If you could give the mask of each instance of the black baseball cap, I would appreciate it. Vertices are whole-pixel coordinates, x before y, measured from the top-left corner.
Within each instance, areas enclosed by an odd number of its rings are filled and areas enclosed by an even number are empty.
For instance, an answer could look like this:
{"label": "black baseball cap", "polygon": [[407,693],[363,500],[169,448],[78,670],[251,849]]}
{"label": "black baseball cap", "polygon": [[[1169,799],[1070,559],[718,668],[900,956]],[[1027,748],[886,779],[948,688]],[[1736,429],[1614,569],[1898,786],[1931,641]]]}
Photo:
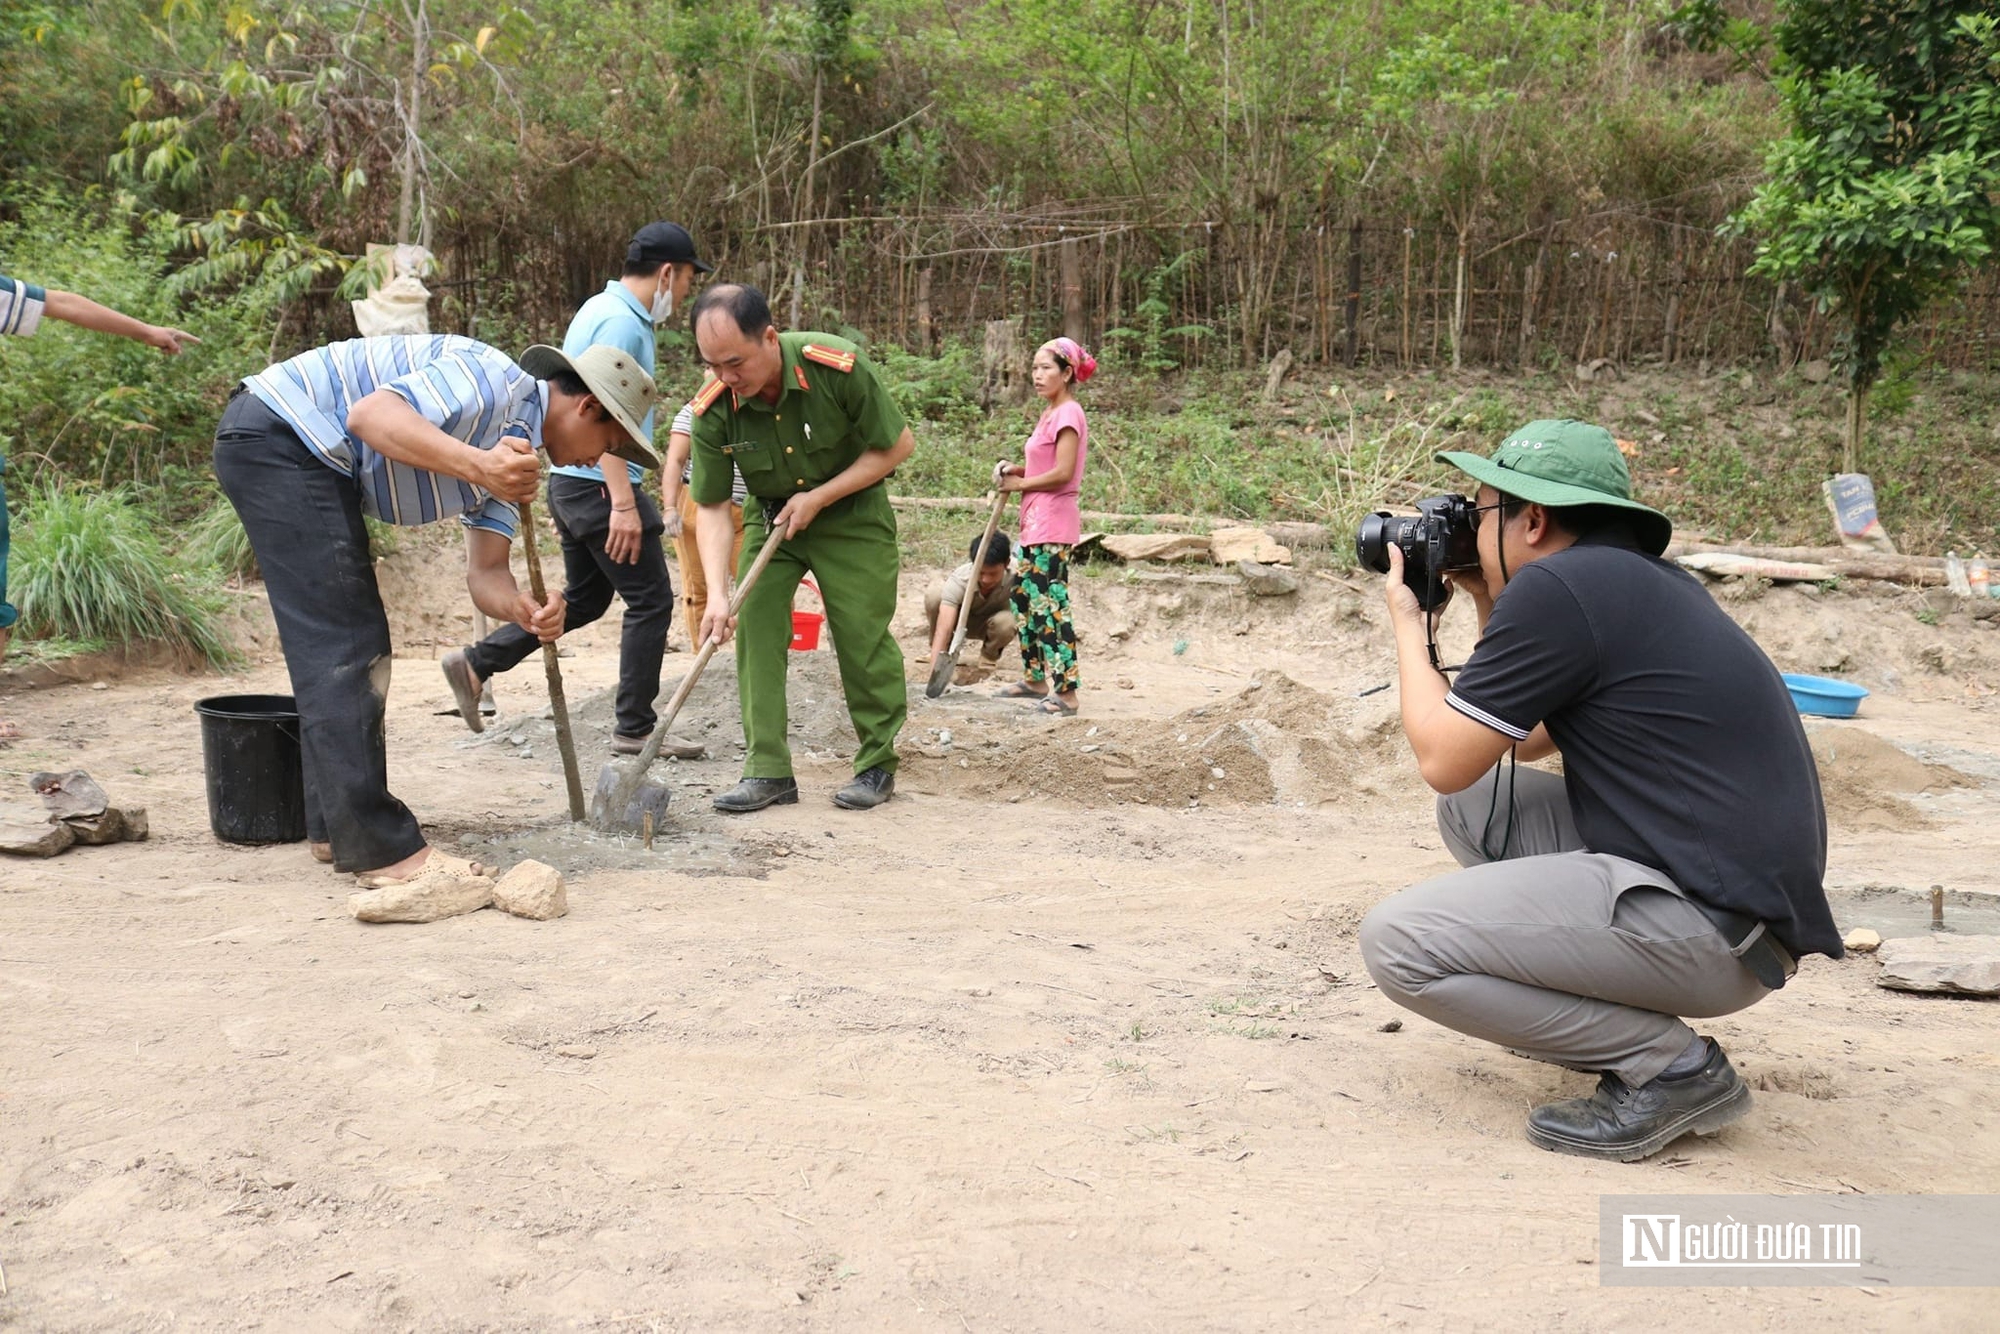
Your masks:
{"label": "black baseball cap", "polygon": [[684,227],[669,221],[656,221],[641,228],[634,236],[628,249],[627,263],[638,264],[688,263],[699,273],[712,273],[712,267],[697,258],[692,238]]}

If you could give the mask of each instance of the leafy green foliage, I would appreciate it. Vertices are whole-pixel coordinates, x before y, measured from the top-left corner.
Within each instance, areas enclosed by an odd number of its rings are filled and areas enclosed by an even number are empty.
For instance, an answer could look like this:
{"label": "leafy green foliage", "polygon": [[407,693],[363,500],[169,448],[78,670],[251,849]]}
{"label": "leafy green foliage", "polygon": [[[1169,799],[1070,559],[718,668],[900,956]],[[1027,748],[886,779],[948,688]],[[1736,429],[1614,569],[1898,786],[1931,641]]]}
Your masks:
{"label": "leafy green foliage", "polygon": [[912,353],[895,344],[881,344],[869,350],[882,379],[903,414],[910,421],[948,422],[969,427],[985,415],[980,403],[981,375],[977,353],[964,342],[948,342],[935,358]]}
{"label": "leafy green foliage", "polygon": [[235,654],[220,620],[221,604],[210,572],[193,568],[164,549],[156,518],[124,492],[46,485],[27,490],[18,503],[8,593],[21,612],[21,626],[28,636],[122,644],[158,644],[220,667],[232,662]]}
{"label": "leafy green foliage", "polygon": [[1135,325],[1106,330],[1101,337],[1105,346],[1120,353],[1119,359],[1155,376],[1178,369],[1181,363],[1179,345],[1213,335],[1213,329],[1199,324],[1168,325],[1174,310],[1166,295],[1169,284],[1182,281],[1187,271],[1199,261],[1199,251],[1188,250],[1145,272],[1141,300],[1134,309]]}
{"label": "leafy green foliage", "polygon": [[133,341],[46,319],[35,337],[0,339],[0,442],[17,475],[28,478],[41,469],[94,480],[102,487],[119,480],[159,482],[173,465],[206,458],[216,419],[231,383],[267,364],[276,291],[272,282],[255,275],[223,294],[192,294],[178,302],[167,279],[178,245],[174,229],[162,219],[143,221],[126,200],[93,191],[79,204],[66,203],[49,190],[0,191],[0,207],[12,206],[17,220],[0,222],[0,249],[10,275],[48,287],[74,291],[138,318],[188,329],[204,341],[173,358]]}
{"label": "leafy green foliage", "polygon": [[1781,93],[1793,130],[1770,150],[1769,179],[1733,224],[1759,240],[1752,272],[1796,283],[1839,322],[1837,353],[1852,393],[1847,466],[1856,466],[1864,406],[1896,329],[1953,289],[2000,244],[2000,27],[1987,0],[1793,0],[1777,33]]}

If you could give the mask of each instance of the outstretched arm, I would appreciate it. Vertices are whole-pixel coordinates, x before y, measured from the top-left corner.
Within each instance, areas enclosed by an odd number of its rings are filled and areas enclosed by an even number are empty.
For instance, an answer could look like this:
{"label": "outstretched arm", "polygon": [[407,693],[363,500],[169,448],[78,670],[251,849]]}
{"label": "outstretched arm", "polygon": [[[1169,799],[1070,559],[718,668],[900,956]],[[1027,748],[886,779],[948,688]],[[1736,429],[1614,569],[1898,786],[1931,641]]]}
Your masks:
{"label": "outstretched arm", "polygon": [[188,344],[198,344],[200,340],[187,332],[166,326],[151,325],[72,292],[50,289],[46,293],[45,314],[91,330],[121,336],[153,346],[169,356],[176,355]]}

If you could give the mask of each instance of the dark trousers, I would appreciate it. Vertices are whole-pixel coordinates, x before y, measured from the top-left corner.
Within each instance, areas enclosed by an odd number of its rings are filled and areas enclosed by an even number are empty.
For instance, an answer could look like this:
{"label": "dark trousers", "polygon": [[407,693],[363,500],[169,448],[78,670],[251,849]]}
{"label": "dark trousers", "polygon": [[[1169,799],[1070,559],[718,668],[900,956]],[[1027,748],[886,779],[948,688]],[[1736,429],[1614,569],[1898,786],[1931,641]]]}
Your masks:
{"label": "dark trousers", "polygon": [[[637,563],[614,563],[604,550],[611,515],[608,491],[601,483],[552,473],[548,486],[548,506],[561,539],[566,581],[565,633],[589,624],[605,614],[614,592],[626,603],[620,646],[620,676],[615,709],[617,734],[644,738],[654,729],[663,658],[674,604],[674,594],[661,539],[664,526],[656,504],[641,491],[635,497],[643,529]],[[465,651],[468,664],[482,680],[513,668],[540,648],[540,642],[516,625],[508,623]],[[609,466],[626,466],[614,458]]]}
{"label": "dark trousers", "polygon": [[276,414],[250,393],[238,392],[225,410],[215,439],[213,464],[221,486],[242,521],[265,581],[300,715],[309,838],[331,844],[336,869],[365,872],[401,861],[426,845],[417,820],[387,789],[385,707],[392,665],[389,627],[373,571],[359,490],[354,482],[321,461]]}

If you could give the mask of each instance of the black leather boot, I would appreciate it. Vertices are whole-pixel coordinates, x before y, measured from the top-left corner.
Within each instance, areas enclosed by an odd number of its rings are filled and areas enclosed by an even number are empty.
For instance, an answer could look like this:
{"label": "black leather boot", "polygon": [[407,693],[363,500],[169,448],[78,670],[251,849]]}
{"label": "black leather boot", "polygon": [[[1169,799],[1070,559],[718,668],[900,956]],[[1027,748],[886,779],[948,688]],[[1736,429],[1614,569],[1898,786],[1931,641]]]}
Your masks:
{"label": "black leather boot", "polygon": [[876,765],[864,771],[833,795],[834,803],[846,809],[863,810],[879,806],[893,795],[895,783],[894,773]]}
{"label": "black leather boot", "polygon": [[799,798],[795,778],[780,778],[744,778],[734,787],[716,796],[713,800],[714,809],[726,813],[748,813],[776,804],[795,804]]}
{"label": "black leather boot", "polygon": [[1551,1103],[1533,1109],[1527,1121],[1527,1138],[1537,1146],[1560,1153],[1626,1162],[1648,1158],[1685,1134],[1711,1135],[1747,1113],[1752,1097],[1719,1045],[1709,1038],[1710,1057],[1697,1072],[1678,1078],[1661,1077],[1634,1089],[1614,1074],[1604,1073],[1594,1095]]}

